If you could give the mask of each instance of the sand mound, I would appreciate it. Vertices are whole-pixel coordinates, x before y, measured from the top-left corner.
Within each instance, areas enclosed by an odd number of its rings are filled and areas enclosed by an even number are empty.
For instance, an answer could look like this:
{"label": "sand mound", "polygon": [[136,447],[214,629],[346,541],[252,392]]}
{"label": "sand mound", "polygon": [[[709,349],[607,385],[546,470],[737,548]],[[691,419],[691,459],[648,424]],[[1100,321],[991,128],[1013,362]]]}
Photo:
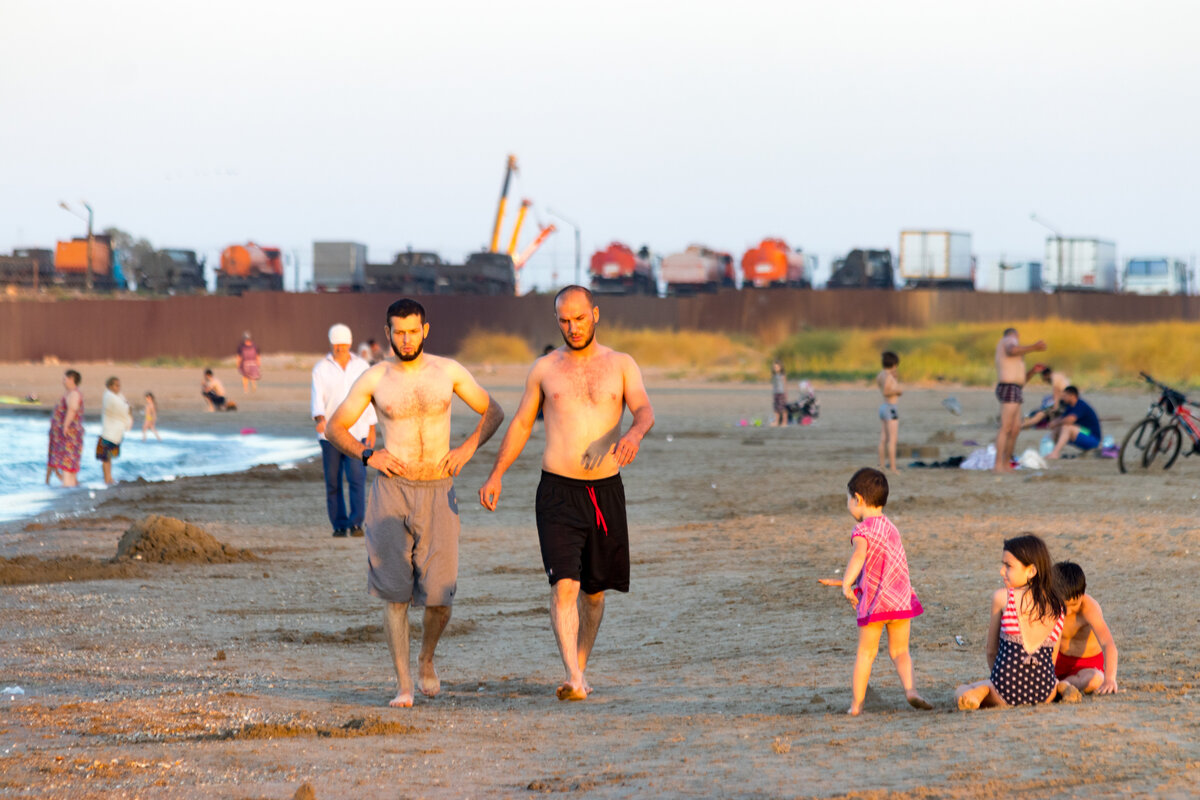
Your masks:
{"label": "sand mound", "polygon": [[149,515],[129,528],[121,538],[116,555],[116,559],[137,559],[144,562],[163,563],[228,563],[259,560],[257,556],[248,550],[234,548],[222,543],[199,527],[175,518],[158,515]]}
{"label": "sand mound", "polygon": [[17,585],[127,578],[142,575],[143,568],[136,564],[107,562],[79,556],[43,559],[27,555],[13,558],[0,558],[0,585]]}

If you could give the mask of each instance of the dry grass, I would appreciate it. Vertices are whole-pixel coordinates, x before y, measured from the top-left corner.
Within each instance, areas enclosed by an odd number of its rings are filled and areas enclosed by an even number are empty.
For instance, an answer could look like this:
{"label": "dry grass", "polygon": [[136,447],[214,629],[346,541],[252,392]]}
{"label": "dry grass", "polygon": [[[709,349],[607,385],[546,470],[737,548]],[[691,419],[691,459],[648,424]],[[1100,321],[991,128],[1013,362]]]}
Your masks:
{"label": "dry grass", "polygon": [[[879,353],[890,349],[901,355],[900,378],[908,382],[945,382],[987,386],[995,381],[994,349],[1004,326],[990,323],[962,323],[924,328],[848,329],[814,329],[793,335],[774,347],[745,338],[710,332],[604,328],[600,337],[605,344],[632,354],[642,367],[666,370],[671,377],[703,377],[715,380],[767,381],[771,359],[780,358],[791,377],[841,381],[868,381],[879,371]],[[1186,387],[1191,378],[1190,362],[1200,336],[1199,323],[1171,322],[1124,325],[1101,323],[1080,323],[1051,319],[1014,323],[1026,344],[1042,338],[1050,345],[1048,351],[1027,357],[1029,365],[1039,360],[1061,370],[1086,391],[1098,387],[1129,386],[1139,384],[1138,371],[1145,371],[1167,383]],[[473,364],[531,363],[535,355],[529,343],[514,335],[475,330],[464,342],[457,358]]]}
{"label": "dry grass", "polygon": [[[867,380],[879,371],[879,353],[891,349],[901,357],[899,371],[903,381],[947,381],[972,385],[986,385],[995,381],[994,350],[1003,326],[987,323],[962,323],[924,328],[892,328],[876,330],[814,330],[795,335],[775,349],[790,375],[841,380]],[[1145,371],[1168,383],[1185,386],[1191,378],[1190,359],[1200,332],[1200,323],[1169,322],[1127,325],[1100,323],[1080,323],[1051,319],[1016,323],[1023,343],[1044,339],[1050,348],[1045,352],[1030,355],[1026,362],[1042,361],[1062,371],[1083,388],[1139,384],[1138,371]]]}

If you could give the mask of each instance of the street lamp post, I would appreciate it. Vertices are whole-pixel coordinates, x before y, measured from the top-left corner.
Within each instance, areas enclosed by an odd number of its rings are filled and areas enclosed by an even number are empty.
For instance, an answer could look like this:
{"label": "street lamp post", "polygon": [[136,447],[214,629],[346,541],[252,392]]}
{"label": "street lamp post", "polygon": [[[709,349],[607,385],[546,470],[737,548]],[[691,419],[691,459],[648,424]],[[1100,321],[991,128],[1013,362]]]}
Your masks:
{"label": "street lamp post", "polygon": [[575,261],[575,285],[582,285],[581,280],[581,229],[577,223],[557,212],[552,209],[547,208],[547,213],[553,215],[572,227],[574,231]]}
{"label": "street lamp post", "polygon": [[81,204],[87,211],[86,217],[82,216],[64,201],[60,201],[60,207],[81,219],[86,219],[87,227],[85,290],[90,293],[93,288],[93,245],[94,241],[93,228],[93,209],[87,202],[80,200]]}
{"label": "street lamp post", "polygon": [[1031,220],[1049,230],[1054,234],[1057,248],[1058,274],[1056,285],[1056,291],[1063,291],[1063,238],[1060,232],[1054,227],[1049,224],[1043,219],[1039,218],[1036,213],[1031,213]]}

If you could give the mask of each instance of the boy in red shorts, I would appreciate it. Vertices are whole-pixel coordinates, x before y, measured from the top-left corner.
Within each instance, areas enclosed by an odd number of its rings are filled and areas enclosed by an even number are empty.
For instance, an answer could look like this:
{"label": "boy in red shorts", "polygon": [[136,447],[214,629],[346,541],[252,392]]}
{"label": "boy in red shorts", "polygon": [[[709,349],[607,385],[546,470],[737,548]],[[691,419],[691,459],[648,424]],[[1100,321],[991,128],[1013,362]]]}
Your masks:
{"label": "boy in red shorts", "polygon": [[1083,569],[1073,562],[1065,561],[1054,564],[1055,578],[1060,592],[1066,603],[1066,611],[1058,656],[1055,665],[1056,676],[1085,693],[1108,694],[1118,692],[1116,676],[1118,660],[1117,647],[1097,601],[1086,593],[1086,581]]}

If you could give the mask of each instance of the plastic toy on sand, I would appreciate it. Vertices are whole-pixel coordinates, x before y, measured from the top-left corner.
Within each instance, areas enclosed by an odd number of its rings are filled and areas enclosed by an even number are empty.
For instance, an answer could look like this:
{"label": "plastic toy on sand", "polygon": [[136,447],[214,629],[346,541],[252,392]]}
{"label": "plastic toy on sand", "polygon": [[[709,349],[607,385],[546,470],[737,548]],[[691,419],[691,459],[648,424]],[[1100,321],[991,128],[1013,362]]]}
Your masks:
{"label": "plastic toy on sand", "polygon": [[255,428],[251,427],[241,429],[240,433],[243,435],[247,435],[254,434],[257,432]]}

